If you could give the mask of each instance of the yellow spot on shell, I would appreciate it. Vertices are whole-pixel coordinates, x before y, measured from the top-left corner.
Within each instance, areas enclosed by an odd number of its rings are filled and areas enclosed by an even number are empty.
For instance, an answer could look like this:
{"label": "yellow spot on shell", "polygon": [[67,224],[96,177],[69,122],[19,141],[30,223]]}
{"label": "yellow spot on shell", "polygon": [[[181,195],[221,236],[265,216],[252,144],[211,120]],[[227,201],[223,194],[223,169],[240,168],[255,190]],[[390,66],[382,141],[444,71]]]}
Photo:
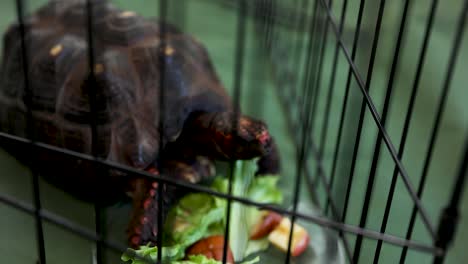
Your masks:
{"label": "yellow spot on shell", "polygon": [[53,47],[51,49],[49,53],[50,53],[50,55],[55,57],[56,56],[63,50],[63,46],[60,44],[58,44]]}
{"label": "yellow spot on shell", "polygon": [[176,51],[170,46],[166,46],[165,51],[165,55],[170,56]]}
{"label": "yellow spot on shell", "polygon": [[132,11],[125,11],[121,13],[120,12],[119,17],[124,18],[136,16],[136,13]]}
{"label": "yellow spot on shell", "polygon": [[104,71],[104,67],[103,64],[96,64],[94,70],[95,73],[98,74],[102,73]]}

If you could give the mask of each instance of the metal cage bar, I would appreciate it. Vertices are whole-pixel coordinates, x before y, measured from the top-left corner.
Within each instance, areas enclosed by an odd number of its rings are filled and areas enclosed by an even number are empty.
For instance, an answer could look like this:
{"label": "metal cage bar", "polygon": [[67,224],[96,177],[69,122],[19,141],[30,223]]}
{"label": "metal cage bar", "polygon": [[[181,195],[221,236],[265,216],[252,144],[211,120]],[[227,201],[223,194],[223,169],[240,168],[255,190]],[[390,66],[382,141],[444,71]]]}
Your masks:
{"label": "metal cage bar", "polygon": [[[349,233],[359,235],[359,234],[371,239],[380,239],[388,243],[395,245],[402,246],[406,245],[410,248],[439,255],[442,254],[441,249],[433,246],[418,242],[403,239],[392,235],[384,234],[371,230],[361,228],[351,225],[342,223],[323,217],[296,212],[269,204],[260,203],[241,197],[218,192],[206,187],[185,182],[178,180],[170,179],[144,172],[139,171],[133,168],[101,159],[94,159],[92,156],[67,150],[36,142],[31,144],[30,140],[14,136],[0,132],[0,138],[22,145],[58,153],[67,156],[72,157],[86,161],[93,162],[108,169],[114,169],[127,174],[131,177],[143,177],[166,184],[193,191],[205,193],[221,198],[228,199],[243,204],[257,207],[261,209],[271,210],[289,216],[294,215],[299,218],[303,219],[322,226]],[[5,202],[8,200],[5,195],[0,195],[0,200]],[[15,201],[20,204],[18,200],[12,200]]]}
{"label": "metal cage bar", "polygon": [[401,177],[404,183],[406,188],[417,207],[423,220],[423,221],[430,233],[435,234],[435,229],[429,219],[428,215],[416,193],[415,189],[409,178],[408,174],[400,160],[398,158],[396,150],[392,143],[388,134],[382,124],[380,116],[369,94],[366,90],[364,81],[358,71],[353,59],[350,56],[339,33],[334,17],[327,5],[323,0],[320,0],[322,4],[327,7],[327,15],[331,22],[331,24],[339,42],[346,59],[349,62],[350,68],[354,76],[360,90],[364,96],[364,100],[380,132],[393,160],[398,168]]}
{"label": "metal cage bar", "polygon": [[[451,83],[458,56],[465,31],[467,21],[468,9],[468,0],[465,0],[457,23],[456,29],[446,74],[443,84],[439,102],[437,108],[437,112],[435,117],[431,134],[428,146],[426,158],[425,157],[423,168],[417,192],[418,197],[421,197],[423,193],[427,177],[430,163],[434,150],[435,142],[439,133],[441,120],[447,99],[448,94],[451,87]],[[415,208],[413,209],[406,236],[409,240],[411,238],[416,218]],[[439,232],[436,237],[438,244],[444,244],[449,241],[439,241],[440,237],[446,237],[446,235],[439,233],[446,231],[443,227],[439,227]],[[404,261],[407,254],[407,248],[404,248],[402,252],[400,261]],[[436,259],[436,263],[443,260],[444,259]]]}
{"label": "metal cage bar", "polygon": [[[406,0],[404,4],[404,8],[399,27],[399,31],[397,41],[394,52],[393,60],[388,80],[387,88],[384,105],[382,112],[382,123],[385,124],[388,116],[389,107],[393,89],[393,85],[395,80],[395,76],[399,61],[400,56],[400,49],[403,41],[405,30],[407,16],[410,9],[410,1]],[[376,173],[381,150],[382,142],[382,138],[381,133],[378,133],[377,139],[375,145],[372,163],[369,175],[368,186],[365,198],[362,212],[360,225],[361,227],[365,226],[368,214]],[[362,236],[358,236],[356,243],[356,249],[359,253],[362,245]],[[377,264],[378,258],[373,261]]]}
{"label": "metal cage bar", "polygon": [[[433,0],[431,5],[424,35],[424,38],[420,53],[418,57],[418,64],[415,77],[413,84],[407,111],[405,116],[404,126],[401,137],[400,142],[398,153],[399,158],[401,159],[405,150],[406,142],[409,130],[409,127],[415,103],[416,95],[418,91],[422,70],[423,68],[430,36],[432,31],[433,23],[436,9],[437,9],[438,0]],[[393,174],[390,187],[380,232],[385,232],[391,208],[392,203],[397,181],[397,177],[398,171],[395,167]],[[378,261],[382,245],[382,241],[378,241],[375,254],[374,262]]]}
{"label": "metal cage bar", "polygon": [[[97,105],[96,94],[97,84],[94,70],[95,66],[94,40],[93,19],[93,4],[91,0],[86,0],[85,10],[87,15],[86,27],[87,37],[88,65],[88,80],[89,90],[88,92],[90,108],[90,112],[95,113],[97,112]],[[97,145],[98,137],[97,124],[97,115],[90,115],[91,137],[92,142],[91,145],[93,158],[97,158],[98,154]],[[104,232],[105,220],[101,208],[96,202],[94,205],[95,219],[95,231],[98,236],[104,236]],[[105,258],[101,241],[97,241],[96,246],[96,261],[98,264],[105,263]],[[95,196],[98,197],[99,193]],[[99,168],[95,168],[96,171]]]}
{"label": "metal cage bar", "polygon": [[[246,28],[246,24],[247,8],[245,0],[239,0],[238,3],[237,22],[236,29],[236,49],[234,55],[234,81],[233,88],[234,86],[233,99],[234,115],[232,127],[234,135],[238,133],[238,129],[240,113],[240,101],[243,72],[245,48]],[[230,235],[230,226],[232,203],[232,199],[228,198],[227,201],[226,218],[226,222],[224,234],[223,255],[222,260],[223,264],[227,263],[228,251],[228,243]],[[232,160],[229,167],[228,196],[232,197],[235,164]]]}
{"label": "metal cage bar", "polygon": [[[34,120],[31,108],[32,102],[32,94],[30,86],[29,71],[28,59],[29,53],[26,38],[26,28],[24,19],[25,5],[23,0],[16,0],[16,13],[20,31],[22,59],[22,68],[24,80],[25,92],[25,97],[24,99],[27,110],[27,136],[30,140],[31,145],[35,143]],[[38,174],[34,168],[34,165],[36,161],[37,152],[33,151],[31,155],[32,161],[29,165],[32,175],[34,210],[36,237],[40,264],[46,264],[46,258],[44,237],[44,233],[42,223],[42,219],[40,215],[41,206],[39,182]]]}
{"label": "metal cage bar", "polygon": [[[237,23],[234,80],[234,112],[238,118],[240,101],[246,32],[246,21],[251,5],[256,9],[255,15],[260,21],[260,30],[270,59],[274,58],[275,53],[285,53],[279,41],[276,27],[292,27],[297,30],[296,41],[292,41],[293,51],[292,60],[285,64],[298,63],[303,75],[302,83],[287,67],[273,67],[276,74],[283,74],[278,84],[289,82],[290,91],[278,91],[283,109],[286,113],[290,132],[299,128],[300,134],[293,136],[297,151],[296,168],[292,211],[232,195],[233,162],[230,167],[228,194],[218,193],[205,187],[166,178],[160,175],[155,175],[97,158],[96,142],[98,136],[96,116],[91,116],[92,144],[92,155],[86,155],[36,142],[33,129],[34,121],[32,112],[27,60],[28,56],[24,16],[24,1],[16,0],[16,9],[21,35],[22,60],[26,90],[25,100],[27,108],[28,131],[26,139],[0,132],[0,138],[24,146],[31,151],[33,160],[38,150],[48,151],[91,162],[96,170],[113,169],[126,173],[131,177],[143,177],[159,183],[158,197],[164,196],[164,186],[169,185],[213,195],[227,200],[225,239],[223,250],[223,264],[227,261],[227,242],[229,238],[231,203],[236,202],[278,212],[290,217],[292,224],[300,218],[338,231],[343,240],[350,263],[359,263],[363,237],[378,240],[373,263],[378,263],[383,242],[403,247],[400,262],[404,263],[408,248],[434,255],[434,263],[442,263],[456,227],[460,198],[466,178],[468,153],[468,137],[466,142],[464,155],[460,165],[451,200],[444,211],[437,230],[430,220],[421,200],[432,156],[458,55],[465,31],[468,9],[468,0],[464,0],[457,26],[447,69],[419,184],[416,192],[401,161],[404,150],[416,96],[438,5],[438,0],[432,0],[423,42],[418,59],[418,63],[399,148],[397,152],[385,128],[395,77],[399,62],[400,49],[405,36],[406,21],[411,5],[410,0],[405,1],[386,92],[383,110],[381,117],[369,93],[382,20],[386,1],[380,1],[366,81],[362,77],[355,62],[363,15],[365,0],[361,0],[351,54],[345,46],[342,35],[349,1],[343,0],[339,23],[332,13],[333,1],[318,0],[314,2],[312,17],[302,9],[309,6],[310,0],[296,0],[293,8],[278,8],[275,0],[235,1],[223,1],[227,3],[233,3],[237,11]],[[33,176],[33,206],[0,193],[0,202],[34,215],[40,263],[45,264],[46,260],[42,222],[47,221],[97,243],[97,263],[104,263],[103,248],[109,248],[121,253],[125,247],[107,239],[104,235],[103,217],[99,207],[95,204],[96,229],[92,231],[41,208],[38,178],[33,161],[30,166]],[[345,117],[352,77],[355,81],[362,95],[362,100],[343,212],[340,216],[332,194]],[[378,130],[359,226],[345,224],[346,216],[366,110],[369,111]],[[365,228],[383,140],[395,165],[380,232],[369,230]],[[335,86],[339,54],[343,54],[349,67],[341,112],[337,138],[329,180],[327,179],[322,158],[326,142],[331,104]],[[413,209],[405,238],[385,234],[398,175],[400,176],[414,203]],[[297,211],[301,182],[303,175],[307,180],[311,190],[316,189],[318,180],[322,182],[326,192],[325,216],[331,208],[332,217],[341,221],[301,213]],[[330,26],[336,41],[322,127],[318,146],[314,141],[311,133],[315,124],[328,36]],[[96,82],[93,69],[95,64],[93,45],[93,12],[91,0],[86,0],[90,91],[90,111],[96,113]],[[431,245],[411,240],[416,216],[418,211],[435,244]],[[163,200],[158,198],[158,231],[163,229]],[[167,17],[168,1],[160,0],[159,15],[164,21]],[[316,163],[316,180],[312,181],[308,159],[310,153]],[[356,235],[357,239],[352,255],[344,233]],[[289,233],[288,250],[285,263],[290,263],[293,229]],[[164,95],[160,99],[160,123],[164,114]],[[163,49],[165,46],[165,28],[163,23],[161,30]],[[294,103],[299,104],[297,111],[298,120],[294,121]],[[157,262],[162,263],[162,252],[158,250]],[[300,41],[303,30],[307,32],[306,41]],[[238,130],[237,118],[233,118],[233,129]],[[293,15],[280,19],[283,14],[293,14],[300,13],[295,19]],[[161,61],[163,78],[165,59],[163,55]],[[301,54],[304,49],[307,54],[302,64]],[[162,246],[162,236],[158,235],[158,246]],[[161,78],[161,88],[165,79]]]}
{"label": "metal cage bar", "polygon": [[[332,69],[328,90],[327,97],[327,101],[325,111],[325,119],[322,132],[321,145],[320,147],[322,152],[325,147],[328,127],[330,118],[331,106],[332,97],[335,89],[335,84],[337,71],[338,61],[338,57],[340,49],[338,41],[335,46],[335,52],[334,50]],[[340,18],[339,29],[339,35],[342,34],[347,11],[348,1],[343,1]],[[336,166],[336,161],[333,161],[332,168],[333,168],[331,173],[329,182],[330,190],[332,190],[335,177],[334,167]],[[327,216],[330,203],[327,199],[327,202],[325,208],[325,213]],[[357,29],[355,35],[358,32]],[[340,129],[337,131],[341,131],[341,127]]]}
{"label": "metal cage bar", "polygon": [[[161,42],[160,47],[162,51],[163,51],[159,57],[160,69],[160,78],[159,83],[160,87],[159,106],[159,141],[162,145],[164,141],[163,133],[164,123],[164,119],[166,114],[165,99],[165,87],[166,57],[166,53],[165,51],[167,47],[166,38],[167,30],[165,22],[167,17],[168,1],[164,0],[159,0],[159,14],[160,18],[164,23],[160,23],[160,34]],[[160,181],[156,181],[158,185],[157,191],[157,195],[158,199],[157,204],[158,209],[157,216],[157,226],[158,230],[157,241],[157,246],[160,250],[157,251],[157,263],[162,263],[162,257],[163,213],[164,208],[163,199],[164,191],[165,187],[165,183]],[[158,158],[159,165],[160,161],[164,158],[160,151]],[[165,173],[161,165],[161,168],[158,168],[161,175]]]}

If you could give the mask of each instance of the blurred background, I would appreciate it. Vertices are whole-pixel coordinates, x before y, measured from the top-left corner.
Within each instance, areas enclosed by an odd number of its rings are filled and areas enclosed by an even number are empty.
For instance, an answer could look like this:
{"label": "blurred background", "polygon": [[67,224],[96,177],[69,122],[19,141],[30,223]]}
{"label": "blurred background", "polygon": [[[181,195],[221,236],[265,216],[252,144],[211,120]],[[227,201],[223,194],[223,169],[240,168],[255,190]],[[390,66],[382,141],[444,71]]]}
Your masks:
{"label": "blurred background", "polygon": [[[320,160],[310,152],[305,163],[300,198],[305,213],[323,215],[358,227],[362,219],[366,191],[373,187],[364,227],[379,232],[388,198],[395,164],[384,142],[379,152],[374,182],[369,186],[369,178],[379,129],[366,106],[362,118],[362,129],[358,132],[363,96],[354,74],[347,83],[350,65],[342,48],[352,53],[361,1],[348,0],[341,38],[343,47],[336,53],[337,32],[340,25],[344,0],[328,1],[334,25],[327,24],[327,13],[323,5],[326,1],[289,0],[285,1],[247,1],[246,32],[243,72],[241,78],[241,106],[244,112],[265,120],[278,143],[282,160],[282,185],[286,196],[284,208],[291,208],[298,163],[297,150],[301,148],[305,119],[302,114],[314,110],[312,126],[305,131],[311,136],[307,147],[317,148]],[[443,89],[458,23],[465,0],[446,0],[437,5],[409,126],[402,163],[407,172],[415,191],[419,185]],[[468,132],[468,35],[465,21],[460,47],[440,122],[432,156],[428,162],[427,178],[423,190],[421,200],[432,224],[437,227],[443,209],[449,202],[460,168]],[[355,46],[355,69],[369,87],[369,95],[378,113],[382,116],[406,0],[384,1],[382,10],[381,1],[367,1],[363,6],[359,38]],[[222,81],[232,94],[237,43],[238,0],[179,0],[169,2],[168,20],[199,39],[206,47]],[[395,149],[400,147],[403,130],[431,8],[431,0],[410,0],[394,75],[385,128]],[[34,263],[37,259],[34,217],[0,203],[0,258],[2,263]],[[92,263],[93,243],[44,221],[46,252],[48,263]],[[42,207],[94,231],[94,210],[92,205],[83,203],[42,181],[40,186]],[[30,171],[0,149],[0,191],[32,205],[32,191]],[[414,202],[400,177],[397,182],[385,233],[404,238],[407,234]],[[468,195],[465,191],[460,206],[460,219],[453,244],[449,249],[445,263],[463,263],[468,257],[465,246],[468,242]],[[120,7],[150,17],[158,16],[158,1],[138,0],[113,0]],[[128,206],[119,203],[108,210],[110,230],[119,230],[127,222]],[[0,32],[4,32],[9,24],[16,20],[15,1],[0,1]],[[378,259],[378,263],[398,263],[403,247],[384,243]],[[418,214],[411,239],[430,246],[434,243]],[[364,238],[358,263],[369,263],[374,260],[377,240]],[[270,24],[267,28],[255,22],[256,7],[253,2],[259,2],[270,11]],[[431,254],[409,249],[405,263],[431,263],[433,258]],[[44,4],[45,0],[25,0],[29,12]],[[346,233],[345,238],[352,252],[358,236]],[[308,105],[301,93],[306,90],[314,95],[315,104]],[[297,263],[327,263],[326,259],[315,256]],[[373,49],[379,17],[381,26],[373,57]],[[123,230],[110,235],[118,240],[125,238]],[[349,90],[344,119],[342,114],[347,86]],[[340,241],[332,254],[344,254]],[[327,205],[327,197],[334,201],[336,214]],[[323,169],[323,179],[319,175],[319,167]],[[307,68],[308,59],[315,66]],[[313,225],[314,230],[323,230],[320,226]],[[349,185],[349,200],[345,195]],[[324,181],[331,186],[328,192]]]}

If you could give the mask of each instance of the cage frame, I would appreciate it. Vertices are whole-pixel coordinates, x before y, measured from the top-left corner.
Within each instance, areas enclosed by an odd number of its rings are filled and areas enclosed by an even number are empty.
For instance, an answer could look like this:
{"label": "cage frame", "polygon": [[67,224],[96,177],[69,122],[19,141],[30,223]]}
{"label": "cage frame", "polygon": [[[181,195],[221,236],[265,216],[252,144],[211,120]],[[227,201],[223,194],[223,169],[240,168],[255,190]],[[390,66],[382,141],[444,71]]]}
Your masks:
{"label": "cage frame", "polygon": [[[298,157],[292,210],[260,203],[232,195],[232,168],[229,177],[229,192],[225,194],[213,191],[208,188],[139,171],[130,167],[104,160],[96,156],[95,143],[97,136],[96,121],[93,117],[91,123],[93,143],[92,155],[74,152],[35,141],[31,108],[27,107],[28,137],[23,138],[0,132],[0,138],[23,146],[30,150],[32,161],[30,167],[33,183],[33,205],[21,201],[13,197],[0,193],[0,202],[32,215],[35,219],[39,263],[46,264],[43,222],[49,222],[97,244],[97,263],[103,262],[102,248],[108,248],[123,253],[126,247],[103,237],[103,221],[100,208],[95,204],[96,229],[91,231],[41,207],[38,175],[34,168],[34,154],[40,149],[92,162],[99,169],[114,169],[132,176],[146,177],[162,185],[166,184],[223,198],[228,201],[225,237],[229,239],[229,217],[232,201],[274,211],[291,217],[292,222],[302,219],[338,231],[345,245],[350,263],[358,263],[363,237],[378,241],[374,262],[378,262],[381,247],[384,242],[402,247],[400,262],[404,263],[408,249],[416,250],[433,255],[435,263],[442,263],[455,233],[460,201],[468,171],[468,136],[465,141],[463,154],[450,201],[446,206],[437,225],[430,221],[421,199],[442,115],[467,21],[468,0],[464,0],[456,28],[446,73],[420,181],[416,188],[412,183],[401,160],[416,95],[439,0],[432,0],[418,62],[417,73],[414,80],[400,146],[398,152],[385,129],[386,113],[391,94],[395,72],[398,66],[400,45],[404,36],[406,20],[411,0],[405,1],[394,58],[388,83],[383,114],[380,115],[369,92],[381,22],[386,0],[380,2],[367,78],[363,78],[355,62],[356,48],[365,0],[361,1],[353,47],[351,53],[343,42],[342,34],[348,0],[344,0],[340,20],[335,17],[331,8],[333,0],[314,0],[313,16],[301,12],[294,19],[295,12],[311,1],[305,0],[295,0],[295,11],[287,10],[281,13],[277,0],[225,0],[221,2],[232,8],[237,8],[236,56],[233,100],[235,109],[239,109],[241,88],[243,58],[246,30],[245,20],[251,10],[255,10],[256,29],[259,34],[259,40],[270,60],[275,61],[275,55],[283,52],[280,47],[274,45],[276,25],[301,28],[309,33],[307,62],[304,69],[306,73],[302,86],[302,98],[306,98],[299,115],[306,121],[301,126],[294,121],[290,112],[287,116],[287,122],[292,131],[301,131],[297,139],[294,135]],[[326,216],[330,210],[334,218],[340,218],[331,193],[335,174],[336,162],[340,139],[336,145],[331,178],[327,180],[322,160],[324,137],[318,146],[307,131],[314,125],[316,100],[318,96],[326,40],[330,27],[336,42],[330,84],[328,88],[327,103],[325,115],[329,115],[330,99],[335,85],[337,57],[340,52],[344,55],[349,66],[346,93],[350,90],[351,77],[356,82],[363,97],[353,156],[353,164],[356,160],[363,119],[367,109],[379,131],[375,146],[369,182],[373,182],[382,142],[395,163],[391,186],[380,232],[366,229],[365,225],[373,184],[369,184],[366,190],[366,196],[359,226],[345,224],[346,212],[342,213],[342,218],[334,220]],[[411,218],[405,239],[384,233],[397,179],[402,179],[414,203]],[[327,197],[325,216],[308,215],[297,211],[301,180],[304,175],[312,192],[320,183],[324,185]],[[28,107],[31,101],[28,72],[28,50],[25,38],[24,0],[15,0],[17,17],[21,34],[21,44],[26,92],[25,101]],[[410,240],[418,212],[432,238],[432,245]],[[91,70],[94,64],[92,17],[92,0],[86,0],[89,65]],[[299,94],[284,94],[285,90],[276,90],[286,114]],[[275,69],[279,75],[287,77],[276,81],[282,85],[296,77],[288,69]],[[357,241],[353,254],[347,246],[344,233],[357,235]],[[312,177],[305,157],[311,154],[317,164],[316,177]],[[168,0],[160,0],[159,16],[163,19],[167,17]],[[342,134],[347,95],[345,95],[338,134]],[[285,263],[290,263],[292,236],[291,230]],[[95,91],[91,88],[90,99],[91,112],[95,107]],[[162,231],[162,210],[158,212],[158,228]],[[94,72],[89,70],[89,82],[95,82]],[[293,52],[297,57],[302,47],[292,47]],[[348,185],[347,199],[352,181],[353,165]],[[321,131],[327,131],[328,126],[326,117]],[[225,244],[223,262],[226,263],[227,244]],[[158,188],[159,197],[163,196],[163,188]],[[318,12],[323,12],[324,17],[317,18]],[[158,251],[158,262],[161,262],[161,251]],[[161,245],[161,236],[159,236],[157,245]],[[159,208],[163,206],[160,198]],[[162,26],[163,37],[165,31]]]}

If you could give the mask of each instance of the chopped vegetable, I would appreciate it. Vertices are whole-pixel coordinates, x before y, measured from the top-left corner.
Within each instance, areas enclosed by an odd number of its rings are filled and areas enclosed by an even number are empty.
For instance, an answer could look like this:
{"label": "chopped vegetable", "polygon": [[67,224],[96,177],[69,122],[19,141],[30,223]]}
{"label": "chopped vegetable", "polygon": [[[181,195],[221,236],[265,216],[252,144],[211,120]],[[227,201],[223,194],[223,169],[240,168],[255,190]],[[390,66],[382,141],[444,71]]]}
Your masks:
{"label": "chopped vegetable", "polygon": [[[284,217],[280,224],[272,231],[268,237],[268,240],[275,246],[283,252],[287,252],[289,240],[289,236],[291,231],[291,222],[288,217]],[[302,227],[296,223],[294,223],[293,236],[292,238],[291,253],[292,256],[297,256],[303,253],[306,249],[309,243],[310,238],[307,231]]]}
{"label": "chopped vegetable", "polygon": [[[157,259],[158,249],[157,247],[141,246],[138,250],[135,250],[130,248],[122,255],[121,260],[125,262],[130,261],[131,264],[145,264],[149,263],[149,261],[153,262]],[[185,248],[178,246],[171,247],[163,247],[162,252],[162,260],[167,262],[168,261],[172,261],[184,258],[185,252],[184,254]]]}
{"label": "chopped vegetable", "polygon": [[[220,235],[214,235],[216,236],[211,236],[203,239],[199,241],[190,247],[187,251],[187,256],[194,255],[203,255],[208,258],[217,260],[221,262],[223,258],[224,242],[224,236]],[[231,249],[228,244],[227,259],[227,263],[234,264],[234,260]]]}
{"label": "chopped vegetable", "polygon": [[279,225],[282,219],[281,215],[275,212],[271,211],[264,211],[261,213],[261,217],[251,230],[251,232],[250,239],[255,240],[257,240],[265,237]]}
{"label": "chopped vegetable", "polygon": [[[226,220],[227,203],[225,199],[202,193],[194,193],[185,196],[170,210],[164,227],[163,260],[173,263],[200,263],[207,264],[219,262],[194,262],[194,255],[189,256],[189,260],[183,260],[187,249],[202,239],[216,235],[224,235]],[[230,237],[229,242],[234,260],[239,261],[244,260],[250,255],[268,248],[269,242],[266,237],[255,240],[250,240],[250,232],[263,216],[262,212],[255,207],[244,205],[234,201],[231,205]],[[252,161],[237,161],[232,185],[233,195],[250,199],[257,202],[273,204],[282,202],[282,193],[277,187],[278,176],[268,175],[255,178],[256,162]],[[143,246],[138,250],[129,249],[122,257],[122,261],[129,261],[133,264],[142,264],[141,259],[157,259],[157,248]],[[224,193],[228,193],[228,178],[217,177],[211,186],[213,190]],[[244,263],[256,263],[260,260],[256,258]]]}
{"label": "chopped vegetable", "polygon": [[[283,198],[282,193],[278,188],[277,183],[280,177],[273,175],[263,175],[259,177],[255,177],[256,165],[255,161],[237,161],[233,178],[232,195],[243,197],[259,203],[277,204],[281,203]],[[267,249],[269,245],[268,239],[250,240],[250,232],[262,216],[262,211],[254,207],[241,204],[233,201],[231,209],[230,234],[230,244],[235,260],[243,259],[254,253]],[[228,193],[228,180],[224,178],[216,178],[212,186],[216,191]],[[223,199],[216,198],[219,204],[226,208],[226,201]]]}

